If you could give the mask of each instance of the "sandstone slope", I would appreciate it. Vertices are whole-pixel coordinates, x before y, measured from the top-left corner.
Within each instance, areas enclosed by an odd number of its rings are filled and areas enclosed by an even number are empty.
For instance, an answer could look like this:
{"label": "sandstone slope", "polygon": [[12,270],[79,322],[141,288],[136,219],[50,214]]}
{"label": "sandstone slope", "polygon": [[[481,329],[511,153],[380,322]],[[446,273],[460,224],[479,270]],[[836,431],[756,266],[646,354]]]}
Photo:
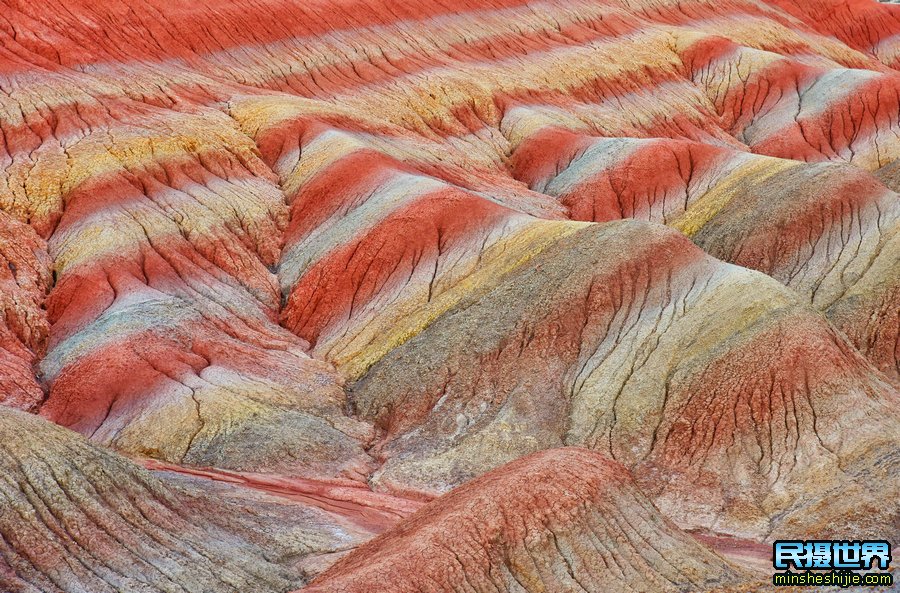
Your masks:
{"label": "sandstone slope", "polygon": [[[492,579],[516,591],[500,566],[561,579],[621,579],[621,589],[643,591],[637,572],[656,590],[712,586],[735,576],[673,528],[695,530],[704,541],[742,541],[755,550],[777,537],[899,537],[900,471],[900,8],[863,0],[277,0],[185,2],[162,0],[0,0],[0,439],[8,462],[4,494],[21,514],[3,514],[4,578],[20,590],[292,590],[377,533],[388,534],[350,556],[314,586],[365,587],[391,560],[420,563],[432,543],[460,539],[483,560],[442,563],[395,586],[410,587],[430,573],[435,587],[466,586],[459,578]],[[560,516],[546,502],[567,486],[544,479],[553,463],[602,473]],[[655,515],[652,537],[672,542],[677,566],[661,563],[627,525],[613,524],[601,511]],[[620,574],[603,545],[567,552],[545,545],[550,533],[581,547],[588,528],[619,535],[629,569]],[[523,517],[544,542],[532,555],[517,523],[490,515],[505,509]],[[411,533],[393,525],[427,502]],[[525,475],[537,478],[541,495],[518,494]],[[476,522],[505,536],[482,546]],[[510,508],[488,498],[494,483],[511,497]],[[455,518],[470,503],[482,510],[473,524]],[[567,445],[589,451],[540,454]],[[620,506],[603,495],[628,491]]]}
{"label": "sandstone slope", "polygon": [[394,593],[469,591],[474,592],[603,591],[615,590],[706,591],[738,582],[744,575],[662,517],[649,501],[642,496],[625,468],[594,452],[576,447],[543,451],[519,459],[474,480],[426,506],[390,530],[354,551],[321,575],[305,591],[312,593],[361,593],[376,590]]}
{"label": "sandstone slope", "polygon": [[0,452],[0,590],[27,593],[42,591],[140,592],[284,591],[302,584],[316,570],[315,557],[341,552],[371,537],[371,533],[316,508],[295,503],[290,504],[211,483],[186,481],[149,473],[128,460],[87,442],[83,437],[37,417],[0,406],[0,428],[4,437]]}
{"label": "sandstone slope", "polygon": [[[788,289],[764,275],[712,260],[680,234],[659,226],[623,221],[585,227],[562,239],[507,276],[487,295],[465,299],[420,333],[385,356],[352,388],[353,403],[360,416],[374,422],[381,435],[374,452],[385,462],[372,479],[379,487],[402,492],[439,493],[525,453],[564,444],[588,446],[626,464],[663,511],[683,525],[753,536],[816,533],[841,518],[862,534],[884,522],[896,525],[897,508],[878,504],[882,494],[896,488],[899,420],[896,389],[816,313]],[[796,525],[811,503],[846,489],[855,509],[823,507]]]}

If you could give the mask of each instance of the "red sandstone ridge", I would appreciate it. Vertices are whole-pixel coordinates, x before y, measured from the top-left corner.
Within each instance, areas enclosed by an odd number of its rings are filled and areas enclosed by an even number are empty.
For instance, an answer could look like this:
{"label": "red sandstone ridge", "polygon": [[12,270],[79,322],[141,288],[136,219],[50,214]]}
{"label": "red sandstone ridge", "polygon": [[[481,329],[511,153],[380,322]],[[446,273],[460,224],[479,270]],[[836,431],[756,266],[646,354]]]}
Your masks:
{"label": "red sandstone ridge", "polygon": [[610,590],[705,591],[739,582],[742,573],[669,522],[640,493],[626,469],[596,453],[576,447],[550,450],[528,455],[480,477],[429,504],[387,532],[365,544],[324,572],[305,591],[312,593],[362,593],[376,590],[393,593],[412,593],[420,591],[605,591]]}
{"label": "red sandstone ridge", "polygon": [[734,569],[697,540],[756,570],[774,538],[873,538],[900,541],[900,337],[900,7],[867,0],[47,0],[0,0],[0,593],[295,591],[378,590],[621,591],[625,593],[754,589],[758,576]]}

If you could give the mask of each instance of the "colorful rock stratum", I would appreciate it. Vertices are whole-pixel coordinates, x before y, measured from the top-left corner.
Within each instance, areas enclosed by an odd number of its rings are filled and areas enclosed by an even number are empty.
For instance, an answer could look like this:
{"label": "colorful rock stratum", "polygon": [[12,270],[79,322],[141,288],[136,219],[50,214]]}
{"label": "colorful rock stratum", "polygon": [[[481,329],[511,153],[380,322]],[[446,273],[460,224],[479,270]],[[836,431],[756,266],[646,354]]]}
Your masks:
{"label": "colorful rock stratum", "polygon": [[853,0],[0,0],[0,593],[569,593],[742,592],[771,590],[771,543],[779,538],[900,540],[900,6]]}

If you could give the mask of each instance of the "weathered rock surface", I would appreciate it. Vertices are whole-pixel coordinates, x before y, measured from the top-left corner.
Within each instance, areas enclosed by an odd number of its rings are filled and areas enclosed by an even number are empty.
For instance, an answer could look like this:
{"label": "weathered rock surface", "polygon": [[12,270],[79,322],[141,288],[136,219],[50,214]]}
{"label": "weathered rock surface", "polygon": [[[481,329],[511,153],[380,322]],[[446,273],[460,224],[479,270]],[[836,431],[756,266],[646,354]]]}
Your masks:
{"label": "weathered rock surface", "polygon": [[0,502],[0,590],[13,592],[60,591],[147,591],[282,591],[299,586],[314,571],[317,556],[340,553],[372,535],[337,516],[313,507],[286,502],[204,480],[176,479],[164,474],[153,475],[132,462],[86,441],[82,436],[25,413],[0,406]]}
{"label": "weathered rock surface", "polygon": [[[480,524],[510,535],[518,526],[487,515],[499,506],[474,490],[485,471],[511,488],[522,478],[501,477],[520,457],[563,446],[589,448],[559,463],[590,465],[597,453],[623,465],[634,477],[627,509],[583,492],[583,506],[558,516],[544,503],[563,484],[541,482],[544,494],[529,498],[526,487],[514,511],[535,525],[582,543],[586,527],[616,530],[649,591],[712,586],[722,565],[662,564],[627,528],[599,516],[597,508],[629,514],[649,501],[667,518],[652,524],[694,559],[684,536],[667,523],[756,554],[775,536],[887,538],[900,544],[900,8],[866,0],[4,0],[0,3],[0,405],[36,414],[85,436],[91,444],[40,420],[3,410],[1,444],[10,463],[4,491],[25,515],[4,514],[2,577],[22,591],[291,590],[381,531],[391,535],[353,554],[315,587],[340,587],[375,577],[363,556],[407,562],[431,553],[418,538],[398,533],[395,523],[427,502],[448,540],[478,533],[445,511],[458,496],[484,502]],[[542,544],[533,554],[527,537],[470,548],[491,552],[490,563],[441,564],[434,588],[467,575],[500,581],[510,575],[482,571],[516,557],[574,579],[559,560],[575,556]],[[556,457],[529,457],[522,475],[542,476]],[[593,571],[608,548],[579,548]],[[623,590],[644,590],[631,573],[614,572]],[[557,532],[537,524],[565,516]]]}
{"label": "weathered rock surface", "polygon": [[300,472],[309,476],[358,478],[367,474],[369,461],[362,449],[369,429],[345,417],[340,380],[329,366],[306,355],[304,342],[275,323],[280,299],[272,274],[266,267],[277,259],[282,197],[248,140],[235,131],[231,120],[218,112],[176,129],[175,122],[155,121],[122,129],[122,153],[107,150],[93,132],[77,144],[87,160],[99,151],[110,170],[88,169],[89,178],[66,194],[67,203],[48,244],[57,281],[46,302],[53,329],[41,368],[50,392],[40,414],[120,450],[170,461],[234,468]]}
{"label": "weathered rock surface", "polygon": [[[713,260],[680,234],[659,226],[625,221],[585,227],[561,240],[506,277],[489,294],[464,301],[383,358],[353,388],[353,401],[360,416],[373,421],[382,435],[375,452],[385,461],[372,481],[390,491],[439,493],[526,453],[565,444],[591,447],[628,466],[661,510],[687,528],[701,528],[753,537],[812,534],[839,519],[851,531],[862,533],[896,524],[898,508],[877,503],[882,495],[897,488],[899,421],[897,391],[845,339],[790,291],[767,276]],[[809,505],[846,487],[859,507],[849,515],[823,504],[813,513]],[[809,517],[804,526],[794,525],[794,514]]]}
{"label": "weathered rock surface", "polygon": [[0,404],[29,411],[36,411],[45,397],[35,372],[35,367],[45,351],[49,328],[47,316],[42,306],[51,282],[48,257],[45,244],[32,229],[0,210]]}
{"label": "weathered rock surface", "polygon": [[305,591],[320,593],[451,591],[494,592],[647,590],[658,591],[705,591],[737,582],[746,576],[662,517],[638,489],[625,468],[595,452],[575,447],[539,452],[507,464],[472,481],[429,504],[387,532],[365,544],[324,572]]}
{"label": "weathered rock surface", "polygon": [[[868,172],[842,163],[822,162],[812,164],[757,155],[697,142],[665,139],[599,138],[564,128],[561,121],[537,114],[517,112],[509,125],[512,130],[537,128],[521,141],[513,155],[514,174],[534,189],[558,197],[574,219],[600,222],[622,218],[635,218],[667,224],[685,233],[714,257],[768,274],[808,298],[809,303],[826,314],[879,369],[897,380],[900,295],[898,236],[900,232],[900,198]],[[890,184],[889,166],[876,175]]]}

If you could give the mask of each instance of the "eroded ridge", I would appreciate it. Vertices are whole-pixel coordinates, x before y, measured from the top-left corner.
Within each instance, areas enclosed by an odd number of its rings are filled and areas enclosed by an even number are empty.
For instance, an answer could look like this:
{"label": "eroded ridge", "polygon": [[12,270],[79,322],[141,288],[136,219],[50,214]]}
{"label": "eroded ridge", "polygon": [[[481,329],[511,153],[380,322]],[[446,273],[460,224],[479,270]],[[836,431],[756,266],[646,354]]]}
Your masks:
{"label": "eroded ridge", "polygon": [[22,412],[0,406],[0,430],[4,436],[0,449],[0,589],[14,593],[53,591],[105,593],[115,591],[174,592],[242,591],[281,592],[303,585],[310,573],[300,560],[338,551],[371,536],[317,509],[291,505],[200,484],[170,480],[148,472],[128,460],[91,443],[78,434]]}
{"label": "eroded ridge", "polygon": [[[505,278],[488,294],[463,301],[413,338],[390,352],[351,388],[358,414],[374,422],[382,435],[373,452],[385,461],[372,480],[378,487],[403,492],[439,493],[521,455],[561,444],[589,446],[627,465],[664,512],[684,525],[762,538],[774,533],[817,533],[846,512],[854,517],[843,524],[865,534],[880,524],[895,525],[896,510],[877,503],[884,491],[898,487],[889,477],[897,464],[897,390],[822,318],[787,288],[764,275],[713,260],[676,231],[644,223],[623,221],[585,227],[562,239]],[[850,511],[833,495],[846,487],[860,510]],[[796,526],[792,517],[802,517],[809,504],[814,511]],[[836,503],[812,505],[820,496]]]}
{"label": "eroded ridge", "polygon": [[877,178],[892,183],[887,169],[876,176],[860,168],[837,162],[810,163],[760,155],[700,142],[659,138],[607,138],[595,136],[561,117],[524,110],[511,112],[509,126],[520,139],[512,155],[513,173],[533,189],[556,197],[568,207],[571,219],[599,222],[627,218],[659,222],[680,230],[714,257],[768,274],[803,295],[850,337],[853,344],[888,376],[897,379],[899,278],[897,274],[900,199]]}
{"label": "eroded ridge", "polygon": [[[341,378],[354,379],[470,293],[488,291],[496,280],[577,227],[557,222],[633,217],[671,224],[716,256],[769,274],[811,299],[881,371],[896,380],[898,341],[896,263],[897,198],[865,173],[874,170],[886,181],[899,154],[896,9],[824,0],[813,12],[791,2],[518,2],[512,1],[402,2],[381,8],[364,3],[206,3],[180,7],[176,19],[163,5],[110,1],[60,4],[8,3],[2,37],[2,209],[45,240],[55,283],[29,334],[4,337],[5,365],[21,376],[4,387],[4,399],[34,409],[46,397],[43,414],[120,450],[173,462],[362,479],[375,467],[365,453],[371,428],[346,417]],[[250,447],[267,434],[266,447]]]}
{"label": "eroded ridge", "polygon": [[[658,533],[627,514],[652,502],[668,519],[713,541],[747,537],[751,549],[778,537],[900,538],[896,505],[900,457],[900,198],[900,9],[864,0],[311,0],[219,0],[174,3],[161,0],[0,0],[0,405],[26,410],[87,437],[89,443],[33,417],[4,411],[0,439],[10,469],[4,491],[19,516],[3,510],[1,577],[24,590],[292,590],[380,531],[390,533],[363,554],[417,564],[425,545],[393,524],[428,502],[420,533],[460,491],[489,512],[513,511],[532,532],[570,543],[534,552],[517,525],[479,520],[504,537],[486,544],[473,524],[445,517],[434,524],[464,534],[474,556],[444,557],[429,575],[435,587],[489,585],[529,591],[556,577],[576,591],[608,578],[622,589],[703,589],[720,564],[666,566],[630,530],[676,539],[675,548],[707,558],[664,525]],[[540,463],[593,468],[630,493],[635,486],[595,454],[625,466],[641,492],[616,503],[581,490],[585,482],[566,474],[584,507],[553,509],[567,483],[547,484]],[[540,496],[510,494],[513,508],[482,499],[467,483],[490,489],[516,459],[564,445],[594,450],[532,457],[515,471],[541,482]],[[362,586],[382,570],[354,555],[315,587]],[[622,558],[604,544],[583,548],[586,526],[623,542]],[[171,519],[187,539],[138,521],[140,511]],[[594,507],[628,516],[628,525],[593,515]],[[111,450],[131,456],[156,473],[144,474]],[[197,575],[182,569],[197,555]]]}
{"label": "eroded ridge", "polygon": [[362,448],[369,428],[345,417],[342,384],[331,367],[306,355],[307,344],[277,324],[281,298],[271,269],[279,257],[285,205],[271,173],[255,154],[255,147],[222,112],[208,109],[181,117],[143,105],[137,114],[120,115],[65,147],[69,174],[59,195],[65,204],[52,217],[46,230],[55,283],[46,300],[46,315],[52,327],[39,368],[49,394],[40,411],[44,416],[120,450],[172,462],[246,469],[290,470],[312,476],[357,479],[367,474],[369,462]]}
{"label": "eroded ridge", "polygon": [[668,591],[704,591],[739,581],[741,573],[663,517],[639,491],[625,468],[595,452],[577,448],[560,448],[531,454],[488,473],[430,503],[389,531],[360,547],[317,578],[305,591],[317,593],[360,593],[376,590],[391,592],[443,591],[504,592],[641,590]]}

